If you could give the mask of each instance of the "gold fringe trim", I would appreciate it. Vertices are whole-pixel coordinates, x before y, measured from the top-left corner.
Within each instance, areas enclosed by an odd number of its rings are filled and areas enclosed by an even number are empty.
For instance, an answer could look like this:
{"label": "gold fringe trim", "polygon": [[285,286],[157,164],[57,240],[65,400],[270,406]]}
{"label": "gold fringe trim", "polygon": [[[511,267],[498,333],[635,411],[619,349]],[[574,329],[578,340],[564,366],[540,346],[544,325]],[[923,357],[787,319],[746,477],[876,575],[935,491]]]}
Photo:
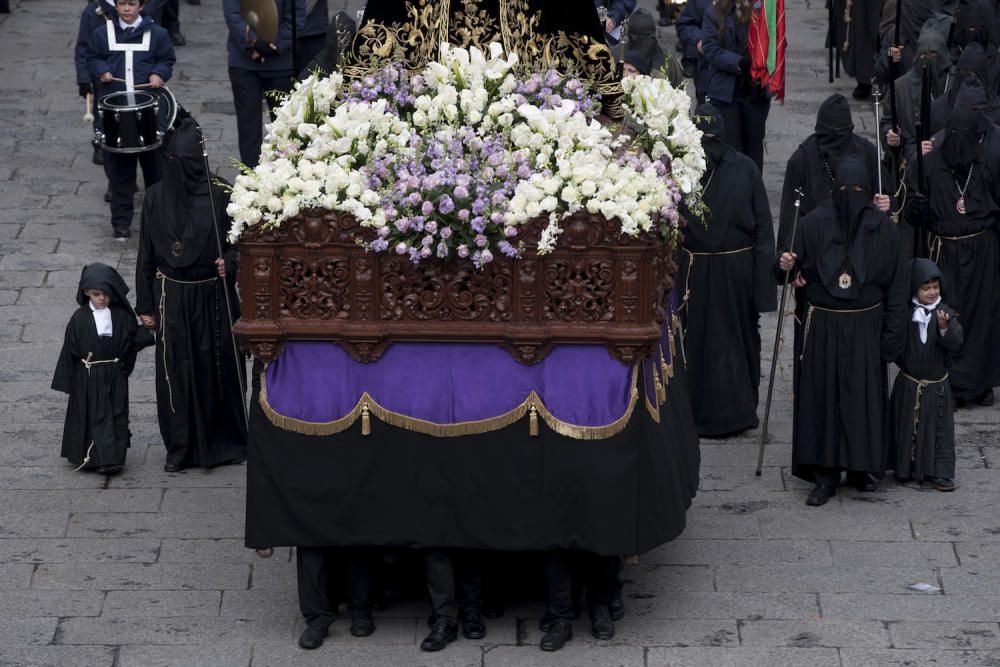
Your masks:
{"label": "gold fringe trim", "polygon": [[281,415],[269,404],[267,396],[266,370],[261,373],[259,399],[260,406],[270,422],[281,429],[306,435],[332,435],[348,430],[361,416],[362,422],[362,436],[371,434],[371,417],[393,426],[435,437],[455,437],[481,434],[508,427],[529,414],[529,436],[538,436],[538,417],[542,419],[551,430],[563,436],[581,440],[596,440],[608,438],[621,432],[631,418],[639,399],[638,372],[638,363],[633,368],[629,403],[624,414],[612,423],[602,426],[580,426],[560,420],[549,411],[538,394],[532,390],[523,402],[507,413],[489,419],[448,424],[440,424],[412,417],[388,410],[375,401],[368,393],[364,392],[353,409],[341,418],[326,422],[312,422]]}

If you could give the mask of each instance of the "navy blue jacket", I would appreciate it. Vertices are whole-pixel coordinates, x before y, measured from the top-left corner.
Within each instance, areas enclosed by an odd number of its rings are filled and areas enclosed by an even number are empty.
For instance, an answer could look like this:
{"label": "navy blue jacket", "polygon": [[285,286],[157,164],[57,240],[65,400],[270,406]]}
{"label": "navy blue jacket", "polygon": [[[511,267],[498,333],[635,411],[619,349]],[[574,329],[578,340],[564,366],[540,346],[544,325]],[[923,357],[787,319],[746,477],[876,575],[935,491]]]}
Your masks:
{"label": "navy blue jacket", "polygon": [[741,96],[739,88],[741,78],[750,73],[744,73],[740,68],[740,62],[744,54],[748,54],[748,25],[737,24],[732,6],[725,18],[725,28],[719,40],[720,19],[717,8],[713,5],[706,7],[702,24],[702,49],[706,65],[705,82],[705,91],[710,99],[728,103]]}
{"label": "navy blue jacket", "polygon": [[[149,50],[145,51],[134,51],[133,56],[133,73],[135,85],[147,83],[150,75],[155,73],[165,82],[170,79],[175,61],[175,53],[167,31],[153,22],[148,16],[143,16],[139,25],[132,35],[126,37],[116,18],[114,25],[117,43],[140,43],[145,33],[150,32]],[[119,78],[125,78],[125,52],[110,51],[104,22],[92,31],[89,42],[87,64],[91,79],[98,82],[103,72],[111,72],[112,76]],[[125,89],[125,84],[116,82],[101,85],[101,95]]]}
{"label": "navy blue jacket", "polygon": [[678,38],[678,48],[681,53],[681,63],[686,74],[690,74],[694,80],[696,90],[704,90],[707,79],[707,64],[704,57],[697,49],[697,42],[703,39],[702,25],[705,12],[713,4],[711,0],[688,0],[683,11],[676,22],[676,30]]}
{"label": "navy blue jacket", "polygon": [[[249,27],[240,12],[240,0],[223,0],[223,11],[228,30],[227,50],[228,54],[228,64],[229,68],[267,72],[270,76],[286,72],[291,76],[292,68],[291,47],[292,43],[291,28],[291,0],[275,0],[279,17],[279,26],[275,44],[279,54],[266,57],[264,62],[252,58],[247,33]],[[296,12],[297,36],[304,36],[303,31],[306,19],[306,0],[296,0]],[[250,29],[249,40],[255,40],[257,35]]]}
{"label": "navy blue jacket", "polygon": [[[328,0],[318,0],[313,9],[306,17],[303,28],[296,35],[300,38],[321,35],[325,36],[330,23],[328,5]],[[304,67],[305,63],[300,63],[300,66]]]}
{"label": "navy blue jacket", "polygon": [[614,22],[616,26],[620,26],[623,20],[627,17],[635,10],[636,4],[636,0],[595,0],[595,7],[606,6],[608,15]]}

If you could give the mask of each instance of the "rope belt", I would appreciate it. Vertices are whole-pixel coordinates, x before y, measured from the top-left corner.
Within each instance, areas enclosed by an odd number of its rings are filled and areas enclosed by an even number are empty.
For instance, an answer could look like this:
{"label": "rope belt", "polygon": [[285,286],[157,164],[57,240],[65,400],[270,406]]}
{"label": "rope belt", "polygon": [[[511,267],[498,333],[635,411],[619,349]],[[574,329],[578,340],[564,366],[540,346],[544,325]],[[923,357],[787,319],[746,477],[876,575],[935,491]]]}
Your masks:
{"label": "rope belt", "polygon": [[807,342],[811,326],[812,317],[815,310],[832,313],[845,314],[857,314],[871,311],[882,307],[881,302],[870,307],[859,309],[832,309],[811,305],[808,308],[803,333],[802,347],[799,359],[803,360],[805,354]]}
{"label": "rope belt", "polygon": [[918,428],[920,420],[920,405],[922,394],[927,386],[942,383],[949,379],[949,374],[946,372],[942,378],[935,380],[918,379],[900,371],[900,374],[906,379],[916,384],[916,393],[913,411],[913,426],[911,442],[911,462],[915,460],[916,456],[917,438]]}
{"label": "rope belt", "polygon": [[[732,255],[738,254],[753,250],[753,245],[734,250],[714,252],[694,252],[682,247],[682,249],[689,257],[685,280],[685,290],[681,304],[678,308],[678,312],[685,309],[687,307],[690,295],[690,278],[695,261],[695,257],[706,257]],[[681,331],[682,342],[686,336],[686,326]]]}
{"label": "rope belt", "polygon": [[171,278],[166,275],[158,268],[155,275],[160,282],[161,293],[159,303],[159,333],[163,348],[162,354],[163,360],[164,377],[167,384],[169,405],[172,413],[176,415],[172,395],[172,390],[167,361],[167,349],[165,332],[166,288],[167,282],[185,285],[195,285],[211,283],[215,281],[217,277],[193,281],[188,281]]}
{"label": "rope belt", "polygon": [[122,360],[118,358],[103,360],[92,360],[93,353],[89,351],[86,358],[80,360],[86,369],[89,375],[92,367],[96,365],[118,363]]}
{"label": "rope belt", "polygon": [[944,240],[954,242],[977,237],[985,234],[987,230],[983,230],[970,234],[959,236],[946,236],[930,233],[928,242],[929,256],[936,264],[938,260]]}

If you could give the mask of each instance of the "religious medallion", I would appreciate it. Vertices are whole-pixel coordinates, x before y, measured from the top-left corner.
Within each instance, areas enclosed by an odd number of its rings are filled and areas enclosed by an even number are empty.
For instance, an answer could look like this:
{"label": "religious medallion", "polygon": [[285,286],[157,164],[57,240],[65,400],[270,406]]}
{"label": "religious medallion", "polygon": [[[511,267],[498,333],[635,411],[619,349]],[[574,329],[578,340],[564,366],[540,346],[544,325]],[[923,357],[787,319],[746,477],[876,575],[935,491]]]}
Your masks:
{"label": "religious medallion", "polygon": [[956,209],[959,214],[964,215],[966,214],[966,207],[964,197],[960,197],[956,203]]}
{"label": "religious medallion", "polygon": [[174,257],[178,257],[182,254],[183,247],[180,241],[174,241],[171,245],[171,253]]}
{"label": "religious medallion", "polygon": [[838,284],[840,288],[845,290],[850,288],[852,284],[852,278],[850,274],[845,272],[840,275],[838,280]]}

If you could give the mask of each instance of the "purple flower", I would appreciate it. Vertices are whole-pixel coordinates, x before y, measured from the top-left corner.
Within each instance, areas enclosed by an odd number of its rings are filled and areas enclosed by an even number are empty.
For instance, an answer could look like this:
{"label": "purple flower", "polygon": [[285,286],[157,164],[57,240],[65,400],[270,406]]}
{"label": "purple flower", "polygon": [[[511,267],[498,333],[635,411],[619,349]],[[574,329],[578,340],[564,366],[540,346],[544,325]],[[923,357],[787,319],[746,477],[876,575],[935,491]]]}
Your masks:
{"label": "purple flower", "polygon": [[454,203],[452,199],[449,195],[445,194],[438,201],[438,207],[439,211],[443,214],[448,214],[452,212],[455,208]]}
{"label": "purple flower", "polygon": [[410,205],[416,206],[421,202],[422,198],[419,192],[414,191],[408,195],[407,200]]}
{"label": "purple flower", "polygon": [[457,249],[457,254],[462,258],[467,258],[469,255],[469,248],[464,244],[460,244]]}
{"label": "purple flower", "polygon": [[424,226],[424,231],[430,234],[434,234],[438,231],[438,226],[436,222],[432,221],[428,221]]}
{"label": "purple flower", "polygon": [[432,202],[425,200],[421,207],[421,211],[423,215],[430,215],[434,210],[434,206]]}
{"label": "purple flower", "polygon": [[400,255],[406,254],[408,250],[408,247],[406,243],[400,242],[395,246],[395,252]]}
{"label": "purple flower", "polygon": [[386,250],[388,246],[388,242],[381,238],[373,240],[371,244],[371,249],[376,252],[381,252]]}
{"label": "purple flower", "polygon": [[430,248],[428,247],[423,247],[420,251],[419,253],[421,258],[427,258],[431,256],[432,252]]}
{"label": "purple flower", "polygon": [[431,246],[434,242],[434,237],[429,235],[424,237],[421,241],[422,246],[426,248]]}
{"label": "purple flower", "polygon": [[488,240],[485,235],[480,233],[475,236],[474,241],[476,246],[480,248],[486,247]]}
{"label": "purple flower", "polygon": [[491,251],[485,248],[480,255],[481,263],[484,264],[491,262],[493,259],[493,255]]}
{"label": "purple flower", "polygon": [[378,233],[379,237],[384,239],[390,235],[390,230],[388,226],[383,226],[379,228]]}
{"label": "purple flower", "polygon": [[522,163],[517,170],[517,176],[521,179],[528,179],[531,175],[531,171],[528,165]]}
{"label": "purple flower", "polygon": [[394,225],[399,232],[405,233],[409,230],[410,226],[410,222],[408,218],[401,218],[394,223]]}
{"label": "purple flower", "polygon": [[440,230],[440,237],[445,240],[449,239],[452,235],[452,229],[448,226],[443,226]]}
{"label": "purple flower", "polygon": [[470,213],[468,209],[462,208],[457,213],[457,217],[462,220],[465,221],[469,219]]}
{"label": "purple flower", "polygon": [[507,238],[512,238],[518,235],[518,231],[517,227],[513,226],[508,226],[504,228],[504,233]]}
{"label": "purple flower", "polygon": [[462,185],[457,185],[454,191],[454,194],[457,199],[463,200],[468,198],[469,194],[468,188]]}
{"label": "purple flower", "polygon": [[436,255],[441,258],[446,258],[449,254],[449,249],[447,244],[442,241],[437,246],[437,250]]}

